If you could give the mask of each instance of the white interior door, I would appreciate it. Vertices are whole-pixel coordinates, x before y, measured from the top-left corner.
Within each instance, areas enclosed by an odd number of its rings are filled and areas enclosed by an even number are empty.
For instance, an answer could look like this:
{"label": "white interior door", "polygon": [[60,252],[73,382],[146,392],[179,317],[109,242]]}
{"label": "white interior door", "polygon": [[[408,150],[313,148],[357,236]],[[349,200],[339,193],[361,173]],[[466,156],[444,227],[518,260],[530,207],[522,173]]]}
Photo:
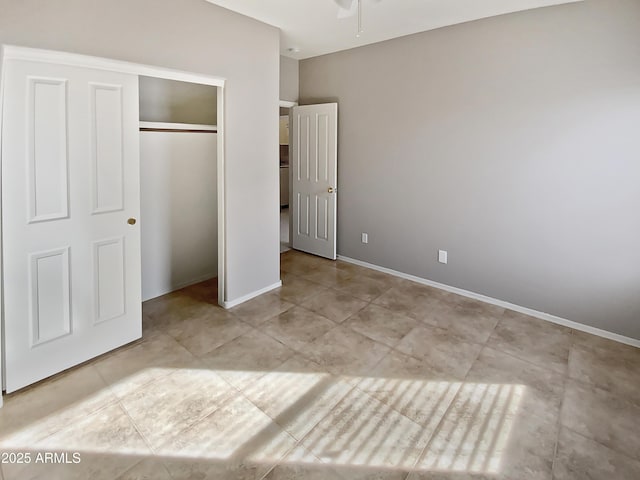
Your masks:
{"label": "white interior door", "polygon": [[290,141],[292,148],[290,165],[292,169],[291,203],[293,224],[292,239],[292,248],[332,259],[336,259],[337,166],[337,103],[292,107],[292,120]]}
{"label": "white interior door", "polygon": [[2,228],[6,379],[6,391],[11,392],[139,338],[141,334],[140,238],[138,224],[133,224],[139,213],[138,78],[134,75],[12,59],[4,62],[4,85],[2,147]]}

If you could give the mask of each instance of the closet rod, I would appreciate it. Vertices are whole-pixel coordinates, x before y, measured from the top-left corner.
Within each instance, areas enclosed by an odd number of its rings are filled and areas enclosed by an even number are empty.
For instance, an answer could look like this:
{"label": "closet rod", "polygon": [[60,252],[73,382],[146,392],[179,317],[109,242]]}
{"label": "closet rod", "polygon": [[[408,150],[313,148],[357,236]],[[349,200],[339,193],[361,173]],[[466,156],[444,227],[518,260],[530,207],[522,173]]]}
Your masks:
{"label": "closet rod", "polygon": [[151,132],[173,132],[196,133],[217,133],[217,126],[211,125],[190,124],[157,122],[148,122],[142,121],[139,123],[140,131]]}
{"label": "closet rod", "polygon": [[209,130],[187,129],[172,129],[154,128],[150,128],[140,127],[140,132],[168,132],[191,133],[217,133],[217,130]]}

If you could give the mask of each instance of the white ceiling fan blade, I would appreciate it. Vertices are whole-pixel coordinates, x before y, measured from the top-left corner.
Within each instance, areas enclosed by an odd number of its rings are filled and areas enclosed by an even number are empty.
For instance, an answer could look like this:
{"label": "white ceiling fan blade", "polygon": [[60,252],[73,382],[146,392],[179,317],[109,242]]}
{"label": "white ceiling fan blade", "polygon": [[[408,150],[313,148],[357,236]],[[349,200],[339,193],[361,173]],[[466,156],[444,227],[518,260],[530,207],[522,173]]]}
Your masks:
{"label": "white ceiling fan blade", "polygon": [[351,9],[354,3],[356,3],[356,0],[333,0],[335,4],[337,4],[339,8],[347,10]]}
{"label": "white ceiling fan blade", "polygon": [[[350,17],[354,16],[357,12],[358,6],[358,0],[333,0],[338,6],[338,18],[341,19]],[[383,0],[368,0],[372,3],[379,3]]]}
{"label": "white ceiling fan blade", "polygon": [[338,11],[337,18],[341,19],[350,17],[356,14],[357,10],[357,0],[333,0],[338,6]]}

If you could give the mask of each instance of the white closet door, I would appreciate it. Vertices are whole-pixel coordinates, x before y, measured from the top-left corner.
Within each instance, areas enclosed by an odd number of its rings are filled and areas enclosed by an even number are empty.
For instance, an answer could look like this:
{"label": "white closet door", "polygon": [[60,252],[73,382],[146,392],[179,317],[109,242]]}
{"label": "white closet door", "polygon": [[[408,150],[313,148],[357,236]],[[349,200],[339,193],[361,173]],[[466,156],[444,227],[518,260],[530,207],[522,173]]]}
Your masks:
{"label": "white closet door", "polygon": [[139,225],[133,224],[139,212],[138,78],[132,75],[37,62],[9,60],[4,63],[4,92],[2,144],[2,207],[6,390],[11,392],[139,338],[141,334],[140,251]]}

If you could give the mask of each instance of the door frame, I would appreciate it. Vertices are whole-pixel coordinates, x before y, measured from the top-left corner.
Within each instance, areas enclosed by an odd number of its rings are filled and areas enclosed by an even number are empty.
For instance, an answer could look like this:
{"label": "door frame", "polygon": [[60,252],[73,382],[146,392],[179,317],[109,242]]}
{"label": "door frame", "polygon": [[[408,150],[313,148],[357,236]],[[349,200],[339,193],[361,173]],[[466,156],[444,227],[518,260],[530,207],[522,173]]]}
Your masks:
{"label": "door frame", "polygon": [[[18,60],[59,64],[69,66],[109,71],[199,84],[217,87],[217,124],[218,134],[217,157],[217,185],[218,207],[217,215],[218,229],[218,304],[224,306],[226,299],[227,267],[226,244],[226,201],[225,150],[225,96],[226,78],[213,76],[157,66],[128,62],[93,56],[10,45],[0,45],[0,168],[1,166],[2,126],[2,111],[4,96],[4,72],[3,65],[6,60]],[[0,383],[4,390],[5,366],[3,361],[4,331],[4,308],[2,276],[0,275]],[[2,256],[2,223],[0,220],[0,273],[3,269]],[[0,216],[2,211],[1,198],[1,168],[0,169]],[[3,401],[0,393],[0,408]]]}
{"label": "door frame", "polygon": [[[292,179],[291,168],[289,168],[288,182],[289,184],[289,199],[288,201],[289,205],[288,209],[289,223],[289,246],[291,250],[292,248],[293,220],[291,196],[292,183]],[[299,105],[298,102],[283,100],[279,100],[279,107],[289,109],[289,128],[291,128],[291,114],[292,108]],[[291,160],[291,140],[289,140],[289,157]]]}

